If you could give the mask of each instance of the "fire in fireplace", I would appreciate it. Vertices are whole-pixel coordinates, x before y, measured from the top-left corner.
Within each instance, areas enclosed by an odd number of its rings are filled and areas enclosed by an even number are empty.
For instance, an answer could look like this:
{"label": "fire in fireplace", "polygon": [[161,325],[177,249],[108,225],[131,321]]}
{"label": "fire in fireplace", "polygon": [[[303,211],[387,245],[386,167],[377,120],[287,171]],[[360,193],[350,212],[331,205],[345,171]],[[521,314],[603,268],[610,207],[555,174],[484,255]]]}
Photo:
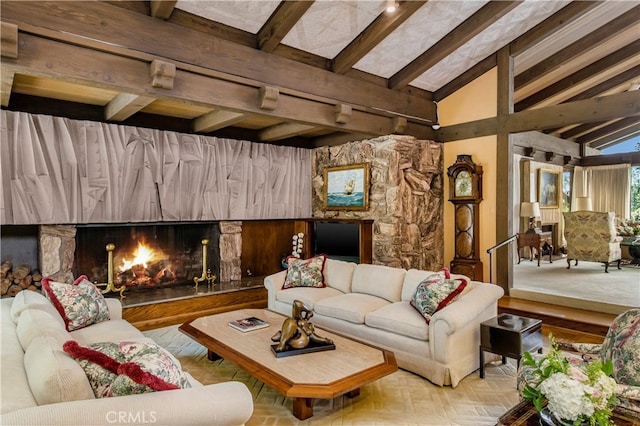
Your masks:
{"label": "fire in fireplace", "polygon": [[[219,276],[219,246],[220,230],[217,222],[176,223],[121,225],[77,225],[75,260],[73,272],[75,276],[85,275],[94,283],[107,283],[111,280],[116,289],[126,285],[127,291],[152,287],[161,287],[190,284],[194,286],[194,278],[200,278],[207,269],[213,274]],[[111,250],[113,266],[112,277],[109,277],[109,250]]]}

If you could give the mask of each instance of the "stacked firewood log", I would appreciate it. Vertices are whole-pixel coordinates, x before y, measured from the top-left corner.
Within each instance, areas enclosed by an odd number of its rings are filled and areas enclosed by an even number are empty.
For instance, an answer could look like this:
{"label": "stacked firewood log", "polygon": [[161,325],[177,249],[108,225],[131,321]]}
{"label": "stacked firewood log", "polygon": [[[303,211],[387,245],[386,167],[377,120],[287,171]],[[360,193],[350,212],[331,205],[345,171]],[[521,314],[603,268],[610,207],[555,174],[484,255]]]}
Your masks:
{"label": "stacked firewood log", "polygon": [[14,266],[12,262],[7,259],[0,264],[0,294],[2,298],[8,297],[12,297],[24,289],[40,291],[42,276],[39,271],[25,264]]}

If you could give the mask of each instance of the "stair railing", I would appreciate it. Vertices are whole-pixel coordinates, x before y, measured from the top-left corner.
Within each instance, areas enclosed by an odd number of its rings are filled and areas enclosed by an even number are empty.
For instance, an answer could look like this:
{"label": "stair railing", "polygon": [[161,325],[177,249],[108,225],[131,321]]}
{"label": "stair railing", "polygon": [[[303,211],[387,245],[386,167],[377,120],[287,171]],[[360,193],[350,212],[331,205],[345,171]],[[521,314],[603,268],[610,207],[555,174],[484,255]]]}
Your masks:
{"label": "stair railing", "polygon": [[519,235],[515,234],[514,235],[486,250],[489,255],[489,264],[490,278],[489,282],[493,284],[493,276],[492,278],[493,273],[492,256],[494,251],[501,247],[510,243],[517,240],[518,236]]}

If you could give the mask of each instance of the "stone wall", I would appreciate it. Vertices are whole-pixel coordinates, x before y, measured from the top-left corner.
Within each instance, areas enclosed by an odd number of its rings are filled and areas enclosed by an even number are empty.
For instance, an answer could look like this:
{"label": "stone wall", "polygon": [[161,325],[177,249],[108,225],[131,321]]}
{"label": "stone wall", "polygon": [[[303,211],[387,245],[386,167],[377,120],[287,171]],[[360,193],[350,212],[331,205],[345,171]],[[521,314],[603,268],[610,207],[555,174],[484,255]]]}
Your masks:
{"label": "stone wall", "polygon": [[[443,267],[443,155],[442,144],[407,136],[392,135],[374,139],[330,147],[316,148],[313,153],[312,176],[312,209],[314,218],[368,219],[374,220],[373,253],[374,263],[395,267],[424,269],[434,271]],[[353,164],[369,162],[371,173],[368,211],[324,211],[324,168]]]}
{"label": "stone wall", "polygon": [[71,283],[75,279],[72,272],[76,246],[76,227],[73,225],[42,225],[40,228],[40,240],[39,244],[41,273],[45,277],[51,277],[54,281]]}
{"label": "stone wall", "polygon": [[219,282],[228,282],[242,279],[241,263],[242,243],[242,221],[220,221],[220,239],[219,243],[220,253],[220,273]]}

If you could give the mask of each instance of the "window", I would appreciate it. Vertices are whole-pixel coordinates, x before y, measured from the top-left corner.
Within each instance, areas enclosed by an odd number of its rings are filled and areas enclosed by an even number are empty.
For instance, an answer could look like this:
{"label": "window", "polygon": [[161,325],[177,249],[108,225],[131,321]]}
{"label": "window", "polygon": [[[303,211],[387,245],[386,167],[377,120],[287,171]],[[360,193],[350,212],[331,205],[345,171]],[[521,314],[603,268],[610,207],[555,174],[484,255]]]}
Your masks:
{"label": "window", "polygon": [[630,209],[631,215],[631,219],[638,221],[640,220],[640,166],[632,166],[631,169],[631,189],[630,198],[631,204]]}
{"label": "window", "polygon": [[564,170],[562,174],[562,212],[569,212],[571,209],[571,195],[572,171],[568,170]]}

